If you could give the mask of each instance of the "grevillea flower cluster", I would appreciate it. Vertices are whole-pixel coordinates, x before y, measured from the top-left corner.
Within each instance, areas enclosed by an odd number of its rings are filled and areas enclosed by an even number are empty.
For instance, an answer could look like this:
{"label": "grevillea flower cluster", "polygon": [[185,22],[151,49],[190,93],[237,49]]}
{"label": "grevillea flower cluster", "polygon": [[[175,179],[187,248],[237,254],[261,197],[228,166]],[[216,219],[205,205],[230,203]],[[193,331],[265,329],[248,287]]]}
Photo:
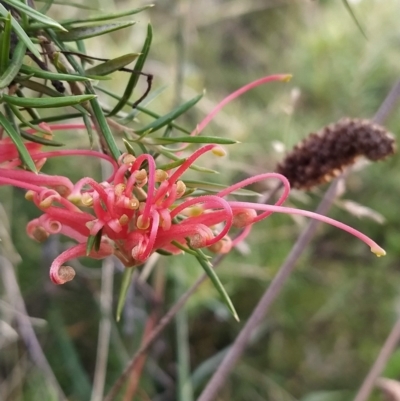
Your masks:
{"label": "grevillea flower cluster", "polygon": [[[88,150],[67,150],[43,152],[38,144],[27,142],[27,148],[37,166],[41,167],[47,158],[61,156],[93,156],[108,160],[115,170],[108,180],[99,183],[88,176],[73,184],[67,177],[33,173],[17,168],[21,163],[14,145],[7,138],[0,140],[0,185],[11,185],[26,189],[26,198],[34,203],[42,214],[27,225],[27,234],[34,239],[41,242],[53,234],[62,234],[74,240],[76,244],[65,251],[54,260],[50,269],[51,280],[58,285],[73,279],[75,273],[72,267],[63,265],[70,259],[85,256],[101,259],[114,254],[127,268],[142,264],[155,252],[177,254],[188,248],[207,248],[216,253],[227,253],[237,243],[248,235],[253,224],[276,212],[301,215],[322,221],[347,231],[364,241],[379,256],[385,254],[384,250],[368,237],[349,226],[324,216],[307,211],[281,206],[290,193],[290,185],[285,176],[277,173],[260,174],[241,181],[215,194],[196,196],[186,189],[184,174],[200,156],[208,152],[221,157],[226,153],[220,146],[209,144],[199,148],[181,162],[179,166],[169,170],[158,169],[154,157],[147,153],[136,156],[129,154],[122,154],[117,162],[99,152]],[[267,178],[281,181],[283,191],[275,206],[229,199],[232,192]],[[261,83],[283,78],[287,76],[273,76],[252,83],[231,95],[217,106],[192,134],[198,134],[222,106],[245,91]],[[40,128],[53,131],[59,129],[83,128],[83,125],[44,125]],[[233,241],[229,235],[232,228],[242,229],[242,233]],[[95,244],[88,247],[88,242]]]}

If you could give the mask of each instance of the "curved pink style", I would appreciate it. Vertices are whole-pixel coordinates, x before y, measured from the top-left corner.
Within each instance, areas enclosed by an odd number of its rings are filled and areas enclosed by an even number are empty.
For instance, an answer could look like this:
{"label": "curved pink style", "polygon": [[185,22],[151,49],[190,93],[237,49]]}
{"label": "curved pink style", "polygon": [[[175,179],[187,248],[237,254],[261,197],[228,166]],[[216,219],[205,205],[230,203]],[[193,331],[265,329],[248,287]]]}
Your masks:
{"label": "curved pink style", "polygon": [[[113,254],[128,268],[144,263],[153,252],[160,251],[176,254],[182,252],[180,248],[193,248],[208,247],[213,251],[225,253],[250,233],[252,225],[276,212],[303,215],[335,226],[350,233],[365,242],[377,256],[384,254],[384,250],[368,237],[353,228],[329,218],[307,211],[282,206],[290,191],[289,181],[283,176],[276,173],[260,174],[246,179],[212,195],[186,196],[183,175],[200,156],[210,151],[216,154],[222,153],[219,147],[213,144],[206,145],[196,150],[175,170],[166,172],[156,169],[156,162],[152,155],[144,153],[136,158],[131,155],[122,155],[117,162],[99,152],[84,150],[67,150],[44,152],[35,144],[27,144],[27,148],[36,163],[51,157],[78,155],[98,157],[109,161],[115,169],[112,176],[100,183],[86,176],[74,184],[66,177],[32,173],[16,169],[20,162],[14,145],[8,140],[0,140],[0,185],[13,185],[27,190],[27,198],[35,203],[43,215],[27,224],[28,235],[40,241],[55,233],[61,233],[78,242],[54,260],[50,270],[50,278],[56,284],[62,284],[72,279],[75,273],[72,268],[64,265],[70,259],[83,256],[101,259]],[[268,205],[224,199],[235,191],[260,181],[270,179],[282,182],[283,190],[275,205]],[[202,131],[223,106],[249,89],[267,82],[288,79],[289,75],[273,75],[250,83],[224,99],[198,126],[192,136]],[[70,129],[84,129],[84,124],[55,124],[43,126],[45,130]],[[98,236],[99,250],[87,250],[87,242],[91,236]],[[232,228],[244,229],[234,242],[228,236]]]}

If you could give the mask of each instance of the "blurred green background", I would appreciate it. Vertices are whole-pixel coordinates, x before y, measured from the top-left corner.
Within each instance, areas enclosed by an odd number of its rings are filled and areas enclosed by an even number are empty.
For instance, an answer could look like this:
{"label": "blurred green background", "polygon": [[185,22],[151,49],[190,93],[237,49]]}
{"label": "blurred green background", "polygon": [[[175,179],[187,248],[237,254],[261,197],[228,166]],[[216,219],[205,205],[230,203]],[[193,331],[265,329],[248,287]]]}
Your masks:
{"label": "blurred green background", "polygon": [[[286,151],[305,136],[342,117],[371,118],[400,75],[400,3],[396,0],[366,0],[349,2],[365,32],[363,36],[342,1],[280,0],[165,0],[155,2],[155,7],[134,17],[138,22],[134,27],[86,42],[89,54],[110,58],[141,50],[148,20],[154,27],[154,42],[144,71],[154,74],[153,90],[164,87],[164,91],[151,103],[151,109],[161,114],[206,89],[206,94],[197,107],[178,121],[190,130],[228,93],[253,80],[270,73],[292,73],[294,78],[288,83],[273,83],[253,90],[226,107],[206,130],[206,134],[235,138],[242,143],[228,148],[228,156],[222,161],[207,160],[207,166],[221,171],[220,175],[212,177],[191,173],[193,177],[229,184],[254,174],[273,170]],[[253,340],[252,344],[231,375],[218,400],[328,401],[350,400],[362,381],[397,317],[399,308],[400,196],[400,160],[396,155],[389,160],[360,168],[348,177],[344,195],[329,215],[365,232],[387,250],[387,257],[377,259],[366,246],[347,234],[331,227],[322,225]],[[83,260],[76,263],[78,274],[74,281],[62,287],[54,287],[48,280],[48,265],[63,247],[63,241],[51,241],[41,247],[25,235],[25,224],[39,214],[17,189],[0,188],[2,230],[8,230],[15,249],[3,241],[0,253],[12,261],[18,282],[18,288],[10,287],[3,273],[0,285],[0,398],[6,400],[53,400],[57,398],[42,369],[32,362],[15,321],[10,295],[21,291],[38,338],[58,382],[70,401],[97,400],[91,393],[96,361],[99,325],[102,315],[99,304],[101,293],[101,263]],[[240,251],[233,250],[219,268],[218,273],[233,300],[241,319],[240,324],[234,321],[210,283],[203,284],[174,325],[170,326],[150,352],[135,400],[191,401],[190,386],[195,397],[207,381],[227,348],[231,344],[292,246],[306,221],[277,214],[256,225]],[[112,315],[103,315],[103,321],[111,325],[111,338],[105,385],[107,391],[139,344],[146,320],[152,308],[146,294],[146,284],[137,283],[131,288],[123,320],[117,324]],[[161,288],[162,297],[161,314],[201,275],[201,268],[189,257],[159,260],[149,279],[149,284]],[[100,177],[100,165],[66,159],[48,162],[47,171],[68,174],[73,180],[88,174]],[[294,191],[289,203],[311,210],[315,209],[324,192],[323,187],[306,193]],[[121,10],[147,4],[141,1],[107,0],[84,3],[103,10]],[[95,12],[73,8],[65,3],[51,7],[50,14],[55,20]],[[386,368],[385,376],[400,380],[400,353],[394,353]],[[385,221],[377,223],[371,212],[362,218],[355,216],[349,200],[377,212]],[[113,81],[100,84],[121,94],[127,77],[117,72]],[[396,135],[400,127],[400,114],[397,106],[385,124]],[[87,137],[68,132],[69,146],[89,147]],[[117,271],[114,277],[114,312],[122,272]],[[186,376],[191,384],[186,388],[182,381]],[[382,396],[376,391],[371,399],[379,400]]]}

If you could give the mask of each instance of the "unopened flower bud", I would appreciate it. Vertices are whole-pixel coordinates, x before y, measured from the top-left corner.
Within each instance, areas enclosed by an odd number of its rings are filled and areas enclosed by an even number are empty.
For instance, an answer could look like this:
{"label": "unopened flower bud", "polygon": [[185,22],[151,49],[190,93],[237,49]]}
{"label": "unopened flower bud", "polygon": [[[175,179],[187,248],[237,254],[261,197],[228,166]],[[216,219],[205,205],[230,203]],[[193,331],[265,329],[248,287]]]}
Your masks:
{"label": "unopened flower bud", "polygon": [[129,209],[134,210],[138,209],[140,204],[138,199],[135,197],[131,197],[133,198],[126,198],[126,201],[124,202],[124,206]]}
{"label": "unopened flower bud", "polygon": [[68,196],[71,192],[69,188],[64,185],[57,185],[52,187],[57,193],[63,197],[68,197]]}
{"label": "unopened flower bud", "polygon": [[122,160],[123,164],[132,164],[136,161],[136,157],[130,154],[125,154],[127,155],[124,155]]}
{"label": "unopened flower bud", "polygon": [[183,181],[180,180],[176,182],[177,189],[177,193],[176,197],[179,198],[183,196],[186,190],[186,186]]}
{"label": "unopened flower bud", "polygon": [[253,223],[255,217],[257,217],[257,212],[253,209],[244,209],[238,213],[234,215],[233,221],[233,225],[234,227],[241,228]]}
{"label": "unopened flower bud", "polygon": [[30,190],[28,190],[25,194],[25,199],[29,201],[33,201],[36,193],[34,191]]}
{"label": "unopened flower bud", "polygon": [[120,226],[125,225],[129,222],[129,217],[125,214],[123,214],[119,219],[119,223],[122,225]]}
{"label": "unopened flower bud", "polygon": [[147,182],[148,178],[147,177],[147,173],[145,169],[141,169],[143,170],[137,171],[134,174],[136,180],[136,184],[139,188],[144,186]]}
{"label": "unopened flower bud", "polygon": [[207,240],[206,236],[199,233],[198,233],[189,237],[189,242],[191,247],[196,248],[201,248],[205,247]]}
{"label": "unopened flower bud", "polygon": [[226,236],[224,238],[208,247],[208,249],[212,252],[220,254],[224,254],[229,253],[232,247],[232,241],[230,237]]}
{"label": "unopened flower bud", "polygon": [[58,271],[59,281],[58,285],[59,284],[63,284],[72,280],[75,276],[75,271],[72,267],[68,266],[61,266]]}
{"label": "unopened flower bud", "polygon": [[155,173],[155,181],[157,182],[161,182],[165,181],[168,177],[168,173],[166,171],[159,169],[157,169]]}
{"label": "unopened flower bud", "polygon": [[49,233],[42,227],[40,226],[36,226],[31,235],[36,241],[40,242],[40,243],[45,241],[49,237]]}
{"label": "unopened flower bud", "polygon": [[149,228],[150,224],[150,219],[148,218],[145,220],[143,217],[143,215],[140,215],[137,219],[137,220],[136,224],[138,229],[140,229],[145,230]]}
{"label": "unopened flower bud", "polygon": [[118,197],[122,195],[126,187],[126,185],[122,183],[120,183],[116,185],[114,189],[115,195]]}

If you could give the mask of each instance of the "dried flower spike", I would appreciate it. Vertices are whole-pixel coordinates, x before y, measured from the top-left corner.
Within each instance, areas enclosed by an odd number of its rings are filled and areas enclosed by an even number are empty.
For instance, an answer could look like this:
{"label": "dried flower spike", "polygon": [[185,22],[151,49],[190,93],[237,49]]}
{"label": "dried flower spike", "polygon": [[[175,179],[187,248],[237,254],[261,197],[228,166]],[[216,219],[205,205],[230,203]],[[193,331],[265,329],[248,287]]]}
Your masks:
{"label": "dried flower spike", "polygon": [[368,120],[344,118],[338,122],[325,127],[317,133],[312,133],[293,149],[277,167],[277,172],[285,176],[289,181],[292,187],[299,189],[309,189],[314,186],[327,182],[338,175],[345,167],[353,164],[358,157],[363,156],[373,161],[381,160],[395,152],[395,137],[384,128]]}

